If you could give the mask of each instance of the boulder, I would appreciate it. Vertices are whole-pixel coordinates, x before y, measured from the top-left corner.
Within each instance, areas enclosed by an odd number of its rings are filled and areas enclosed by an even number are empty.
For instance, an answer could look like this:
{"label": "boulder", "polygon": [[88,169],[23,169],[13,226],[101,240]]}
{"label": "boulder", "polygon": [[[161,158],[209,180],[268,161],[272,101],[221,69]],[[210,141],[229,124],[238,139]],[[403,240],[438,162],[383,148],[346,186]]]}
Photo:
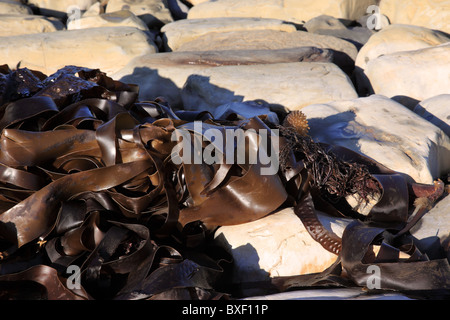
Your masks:
{"label": "boulder", "polygon": [[308,32],[317,34],[333,36],[342,39],[346,40],[354,44],[358,50],[362,47],[375,32],[366,27],[362,27],[354,26],[348,27],[340,20],[330,16],[326,15],[322,15],[307,21],[303,26]]}
{"label": "boulder", "polygon": [[416,50],[443,44],[443,43],[450,42],[450,37],[442,32],[422,27],[410,25],[398,24],[393,24],[374,34],[369,40],[361,49],[358,54],[355,63],[356,66],[363,70],[366,68],[368,62],[382,55],[398,52]]}
{"label": "boulder", "polygon": [[58,20],[36,15],[0,15],[0,37],[9,36],[14,36],[26,34],[32,34],[39,33],[52,32],[65,29],[65,26]]}
{"label": "boulder", "polygon": [[199,19],[179,20],[165,25],[160,31],[164,33],[164,37],[167,50],[176,51],[185,43],[189,42],[207,34],[212,33],[213,37],[217,33],[222,32],[260,30],[272,30],[288,32],[292,32],[296,31],[295,25],[284,23],[283,21],[275,19],[247,18],[211,18],[207,19]]}
{"label": "boulder", "polygon": [[440,30],[445,32],[450,33],[450,13],[448,0],[429,0],[425,1],[419,0],[381,0],[380,5],[380,12],[388,17],[391,23],[400,24],[408,24],[426,27],[432,29]]}
{"label": "boulder", "polygon": [[67,28],[69,30],[90,28],[105,27],[134,27],[141,30],[145,31],[149,31],[149,29],[145,23],[141,19],[137,17],[131,12],[127,10],[122,10],[115,12],[102,14],[94,16],[84,16],[79,19],[72,20],[68,23]]}
{"label": "boulder", "polygon": [[15,14],[24,15],[29,15],[33,14],[32,10],[27,6],[15,1],[1,0],[0,1],[0,15],[6,14],[7,15]]}
{"label": "boulder", "polygon": [[320,35],[302,31],[287,32],[272,30],[251,30],[249,31],[236,31],[216,33],[209,33],[194,40],[181,45],[177,51],[189,51],[230,50],[258,50],[262,49],[269,50],[282,49],[298,47],[309,46],[331,50],[335,56],[333,62],[350,75],[354,68],[354,61],[357,55],[357,49],[352,43],[332,36]]}
{"label": "boulder", "polygon": [[380,95],[373,95],[366,98],[362,98],[346,101],[337,101],[324,104],[310,105],[301,109],[308,119],[311,137],[317,142],[321,142],[343,146],[373,159],[393,170],[401,173],[418,183],[424,183],[431,184],[436,179],[450,171],[450,138],[441,130],[399,103]]}
{"label": "boulder", "polygon": [[213,111],[217,106],[228,103],[262,99],[270,104],[283,106],[290,110],[300,109],[310,104],[319,103],[324,103],[329,101],[353,99],[357,97],[355,90],[348,76],[334,64],[318,62],[298,62],[294,63],[282,63],[259,65],[225,66],[204,69],[195,74],[189,76],[182,90],[181,95],[184,107],[189,110],[208,110]]}
{"label": "boulder", "polygon": [[8,37],[3,37],[0,43],[0,56],[2,56],[2,63],[8,64],[13,69],[20,63],[21,67],[26,67],[30,69],[40,71],[48,75],[67,65],[75,65],[102,70],[108,74],[112,74],[120,70],[133,58],[140,55],[156,52],[156,47],[148,34],[135,28],[127,27],[111,27],[107,28],[97,28],[65,31]]}
{"label": "boulder", "polygon": [[188,14],[188,19],[219,17],[248,17],[271,18],[302,24],[306,21],[320,15],[324,14],[339,18],[354,20],[365,14],[367,8],[371,5],[376,4],[377,0],[338,0],[334,1],[320,0],[315,1],[301,0],[248,0],[244,1],[236,0],[219,0],[201,3],[192,7]]}
{"label": "boulder", "polygon": [[192,5],[192,6],[197,5],[204,2],[208,2],[210,0],[185,0]]}
{"label": "boulder", "polygon": [[97,16],[105,12],[104,11],[104,10],[101,3],[100,2],[96,2],[88,8],[82,15],[82,17],[86,17]]}
{"label": "boulder", "polygon": [[443,94],[425,100],[416,105],[413,111],[422,117],[435,125],[441,129],[450,137],[450,94]]}
{"label": "boulder", "polygon": [[405,101],[403,103],[412,108],[420,101],[430,98],[437,95],[449,93],[450,83],[450,41],[448,43],[418,50],[399,52],[384,55],[372,60],[368,63],[364,72],[370,82],[371,88],[367,89],[372,92]]}
{"label": "boulder", "polygon": [[59,18],[63,18],[67,15],[72,15],[77,18],[81,16],[81,14],[92,6],[98,0],[28,0],[28,4],[39,9],[40,14],[47,16],[53,16]]}
{"label": "boulder", "polygon": [[[267,280],[273,277],[299,275],[320,272],[324,270],[335,262],[337,256],[326,250],[310,236],[300,219],[296,216],[292,208],[286,208],[255,221],[248,223],[232,226],[222,226],[214,233],[215,242],[229,252],[233,258],[233,267],[232,282],[241,283]],[[335,218],[319,212],[318,216],[324,227],[341,237],[345,228],[352,220],[343,218]]]}
{"label": "boulder", "polygon": [[157,96],[162,96],[174,107],[182,107],[181,90],[187,79],[190,75],[195,74],[206,68],[230,65],[254,65],[276,63],[283,63],[303,61],[306,62],[331,62],[332,56],[329,51],[311,47],[301,47],[297,48],[274,50],[249,50],[182,52],[164,52],[156,54],[143,55],[134,59],[120,71],[111,75],[115,79],[120,80],[126,83],[134,83],[139,85],[140,89],[140,100],[154,100]]}
{"label": "boulder", "polygon": [[347,28],[343,22],[336,18],[328,15],[322,15],[315,17],[307,21],[303,26],[308,32],[313,32],[313,33],[320,30],[343,30],[347,29]]}
{"label": "boulder", "polygon": [[109,13],[122,10],[128,10],[132,12],[144,21],[150,29],[159,29],[165,24],[169,23],[173,21],[170,11],[168,8],[167,1],[155,0],[109,0],[106,7],[106,13]]}
{"label": "boulder", "polygon": [[414,227],[410,231],[413,237],[417,238],[417,246],[422,253],[426,253],[431,259],[440,258],[439,256],[443,254],[443,248],[447,250],[448,257],[450,258],[450,252],[449,248],[450,240],[450,221],[449,217],[450,209],[450,196],[447,194],[444,198],[437,203],[433,208],[428,211]]}

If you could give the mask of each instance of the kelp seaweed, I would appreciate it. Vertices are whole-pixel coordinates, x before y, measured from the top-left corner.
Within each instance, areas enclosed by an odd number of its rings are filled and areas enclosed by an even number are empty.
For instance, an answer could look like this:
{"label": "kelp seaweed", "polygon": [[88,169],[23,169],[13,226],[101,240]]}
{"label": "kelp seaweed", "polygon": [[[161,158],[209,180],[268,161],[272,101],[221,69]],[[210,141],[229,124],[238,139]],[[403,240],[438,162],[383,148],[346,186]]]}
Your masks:
{"label": "kelp seaweed", "polygon": [[[413,201],[420,197],[432,202],[442,195],[441,185],[411,185],[399,174],[345,148],[316,143],[303,132],[291,127],[271,123],[263,116],[246,119],[230,116],[224,119],[214,119],[209,112],[173,111],[162,97],[152,101],[138,101],[138,87],[113,80],[99,70],[68,66],[49,76],[23,68],[13,71],[4,65],[0,69],[0,211],[0,299],[230,299],[237,294],[227,281],[232,260],[226,252],[215,246],[212,237],[216,227],[248,222],[261,218],[283,207],[292,206],[313,238],[339,257],[335,265],[319,274],[275,278],[265,285],[271,293],[313,286],[364,286],[368,276],[366,271],[369,264],[378,266],[384,274],[380,289],[416,292],[450,289],[450,269],[447,258],[431,260],[416,248],[407,232],[425,211],[415,212],[412,220]],[[259,151],[258,132],[279,130],[281,161],[278,172],[272,175],[260,175],[260,169],[265,166],[258,157],[255,163],[174,163],[172,156],[178,141],[171,138],[177,129],[186,131],[193,141],[200,138],[202,151],[215,142],[194,127],[195,121],[201,121],[204,129],[253,131],[255,139],[245,140],[245,154]],[[354,218],[341,239],[324,228],[316,217],[314,207],[327,213]],[[345,202],[345,196],[357,193],[363,201],[376,194],[381,198],[366,217],[358,214]],[[374,243],[383,247],[378,255],[368,255]],[[400,250],[410,254],[409,261],[399,261]],[[74,275],[79,275],[79,286],[73,283]]]}

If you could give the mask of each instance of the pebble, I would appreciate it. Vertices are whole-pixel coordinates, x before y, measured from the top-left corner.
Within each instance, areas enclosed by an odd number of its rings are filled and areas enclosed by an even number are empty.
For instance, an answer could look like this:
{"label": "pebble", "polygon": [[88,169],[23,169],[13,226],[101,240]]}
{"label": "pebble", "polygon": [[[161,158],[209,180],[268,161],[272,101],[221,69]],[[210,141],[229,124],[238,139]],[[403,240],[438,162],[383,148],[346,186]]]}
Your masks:
{"label": "pebble", "polygon": [[[307,116],[313,140],[344,146],[367,156],[419,183],[430,183],[449,174],[450,170],[450,10],[447,1],[365,0],[308,1],[288,0],[194,0],[178,1],[142,0],[36,0],[22,1],[0,0],[0,64],[8,64],[12,70],[18,65],[42,72],[48,75],[68,64],[100,69],[114,79],[140,85],[140,100],[152,100],[162,96],[175,108],[206,110],[217,116],[233,112],[244,118],[264,112],[277,121],[274,109],[300,110]],[[306,274],[322,271],[336,260],[336,256],[325,250],[308,235],[304,227],[290,207],[256,221],[242,225],[221,227],[216,231],[215,241],[229,251],[234,260],[233,282],[266,280],[275,276]],[[449,201],[448,195],[438,202],[411,231],[422,251],[431,257],[440,253],[450,240],[450,227],[448,223]],[[344,290],[310,290],[254,298],[262,299],[366,299],[357,289]],[[333,218],[318,212],[324,226],[341,235],[349,221],[342,218]],[[370,298],[389,299],[407,299],[401,295],[382,294]]]}

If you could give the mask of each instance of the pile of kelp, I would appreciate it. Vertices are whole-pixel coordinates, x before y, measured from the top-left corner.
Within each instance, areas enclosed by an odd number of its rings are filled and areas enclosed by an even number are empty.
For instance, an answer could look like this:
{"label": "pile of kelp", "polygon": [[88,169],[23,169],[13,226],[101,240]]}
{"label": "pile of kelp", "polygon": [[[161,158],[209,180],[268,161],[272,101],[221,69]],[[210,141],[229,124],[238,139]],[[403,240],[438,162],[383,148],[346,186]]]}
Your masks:
{"label": "pile of kelp", "polygon": [[[224,299],[236,297],[240,291],[230,285],[231,257],[212,242],[215,227],[243,223],[261,218],[283,207],[293,207],[311,235],[327,249],[339,255],[337,262],[319,274],[277,278],[260,286],[271,293],[307,287],[366,286],[368,278],[367,265],[377,265],[382,275],[380,289],[419,293],[436,291],[445,295],[450,288],[450,268],[446,257],[432,260],[418,250],[408,232],[426,210],[413,210],[417,197],[432,203],[443,194],[442,182],[431,185],[410,184],[399,174],[345,148],[314,143],[304,131],[287,121],[272,124],[265,115],[246,119],[234,113],[215,120],[209,112],[174,111],[162,98],[155,101],[138,101],[138,87],[113,80],[99,70],[68,66],[49,76],[24,68],[13,71],[2,65],[0,74],[0,299]],[[203,151],[213,142],[203,135],[205,129],[228,130],[279,131],[280,163],[276,174],[260,175],[264,165],[259,157],[255,163],[179,163],[173,160],[173,149],[180,142],[172,137],[175,130],[182,130],[200,139]],[[354,218],[341,238],[325,229],[315,215],[314,207],[333,215]],[[358,194],[362,202],[377,194],[380,199],[367,216],[358,215],[344,200],[348,194]],[[261,148],[257,138],[245,141],[246,154]],[[378,255],[367,254],[373,245],[381,246]],[[410,258],[403,262],[399,257],[399,252],[407,252]],[[202,130],[198,130],[194,123],[202,122]],[[281,121],[287,115],[279,114]]]}

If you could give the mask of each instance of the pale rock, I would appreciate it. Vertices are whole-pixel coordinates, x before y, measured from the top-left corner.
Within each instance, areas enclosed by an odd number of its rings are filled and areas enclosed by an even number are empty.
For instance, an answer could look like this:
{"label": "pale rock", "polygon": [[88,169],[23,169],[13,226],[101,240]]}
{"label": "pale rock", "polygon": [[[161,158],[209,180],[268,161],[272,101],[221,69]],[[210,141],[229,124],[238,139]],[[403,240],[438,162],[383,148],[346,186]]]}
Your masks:
{"label": "pale rock", "polygon": [[0,37],[9,36],[14,36],[26,34],[30,34],[52,32],[65,29],[65,26],[58,20],[36,15],[0,15]]}
{"label": "pale rock", "polygon": [[311,47],[302,47],[297,48],[274,50],[243,50],[221,51],[181,52],[163,52],[156,54],[143,55],[134,59],[120,71],[111,75],[115,79],[128,83],[138,84],[140,88],[139,100],[153,100],[159,96],[163,96],[173,107],[182,107],[181,90],[189,76],[197,73],[206,68],[210,68],[228,65],[256,65],[274,63],[283,63],[303,61],[306,62],[331,62],[332,57],[329,51]]}
{"label": "pale rock", "polygon": [[293,32],[297,30],[293,24],[287,24],[280,20],[274,19],[246,18],[210,18],[208,19],[199,19],[179,20],[165,25],[161,30],[163,33],[167,49],[173,51],[177,51],[183,44],[194,40],[207,34],[212,34],[213,36],[217,33],[224,32],[239,31],[262,30],[272,30],[288,32]]}
{"label": "pale rock", "polygon": [[193,6],[197,5],[201,3],[207,2],[210,0],[185,0]]}
{"label": "pale rock", "polygon": [[333,62],[340,66],[343,70],[349,74],[353,71],[354,65],[354,61],[357,55],[357,49],[352,43],[332,36],[314,34],[302,31],[288,32],[273,30],[252,30],[248,31],[236,31],[216,33],[209,33],[194,40],[186,43],[179,47],[177,51],[187,51],[230,50],[272,50],[308,46],[332,50],[334,54],[334,58]]}
{"label": "pale rock", "polygon": [[380,12],[388,17],[391,23],[400,24],[408,24],[426,27],[432,29],[440,30],[445,32],[450,33],[450,4],[448,0],[381,0],[379,7],[380,8]]}
{"label": "pale rock", "polygon": [[11,68],[15,68],[19,62],[21,67],[26,67],[30,69],[40,71],[48,75],[67,65],[76,65],[90,68],[99,69],[108,74],[113,74],[125,66],[129,61],[138,56],[156,52],[156,47],[147,33],[135,28],[125,27],[110,27],[108,28],[99,28],[63,31],[11,37],[3,37],[0,43],[0,54],[3,63],[8,64]]}
{"label": "pale rock", "polygon": [[83,19],[85,17],[90,17],[97,16],[103,13],[103,9],[100,2],[96,2],[86,10],[82,15]]}
{"label": "pale rock", "polygon": [[443,94],[425,100],[416,105],[413,111],[422,117],[435,125],[441,129],[450,137],[450,94]]}
{"label": "pale rock", "polygon": [[391,24],[388,18],[384,15],[379,12],[379,7],[376,6],[368,7],[367,14],[363,16],[356,20],[362,27],[366,28],[371,30],[378,31],[383,29]]}
{"label": "pale rock", "polygon": [[313,33],[319,30],[329,29],[334,30],[343,30],[347,29],[343,22],[336,18],[328,15],[321,15],[316,17],[315,17],[307,21],[303,26],[308,32],[313,32]]}
{"label": "pale rock", "polygon": [[355,90],[348,76],[334,64],[317,62],[298,62],[296,63],[283,63],[259,65],[233,66],[225,66],[204,69],[188,77],[181,94],[184,107],[189,110],[208,110],[213,111],[217,106],[227,103],[261,99],[270,104],[283,106],[290,110],[300,109],[310,104],[319,103],[324,103],[329,101],[353,99],[357,97]]}
{"label": "pale rock", "polygon": [[109,13],[122,10],[128,10],[134,13],[138,17],[144,21],[150,29],[156,28],[158,29],[164,25],[173,21],[170,11],[168,7],[167,1],[155,0],[109,0],[106,7],[106,13]]}
{"label": "pale rock", "polygon": [[369,97],[345,101],[337,101],[324,104],[310,105],[300,110],[306,115],[310,128],[309,132],[314,141],[342,146],[369,157],[389,168],[402,174],[418,183],[432,184],[434,180],[450,171],[450,138],[441,130],[402,105],[386,97],[378,95],[373,95]]}
{"label": "pale rock", "polygon": [[356,66],[363,70],[365,69],[368,62],[382,55],[398,52],[416,50],[443,44],[450,41],[450,37],[442,32],[422,27],[410,25],[398,24],[394,24],[385,28],[371,36],[367,43],[362,47],[357,56],[355,63]]}
{"label": "pale rock", "polygon": [[447,194],[444,198],[437,202],[433,208],[428,211],[410,231],[413,237],[417,239],[417,246],[422,253],[426,253],[431,258],[438,258],[442,253],[442,247],[447,247],[447,253],[450,259],[450,252],[448,248],[450,241],[450,196]]}
{"label": "pale rock", "polygon": [[[310,236],[300,219],[295,214],[292,208],[286,208],[255,221],[233,226],[222,226],[215,233],[215,242],[229,252],[233,259],[233,273],[232,278],[234,283],[241,283],[267,280],[273,277],[299,275],[320,272],[333,264],[338,259],[336,255],[326,250]],[[333,232],[340,237],[351,219],[331,217],[318,211],[318,217],[326,229]]]}
{"label": "pale rock", "polygon": [[365,14],[368,6],[376,4],[377,0],[338,0],[334,1],[322,0],[311,1],[307,0],[248,0],[244,1],[238,0],[219,0],[201,3],[191,8],[188,14],[188,19],[220,17],[248,17],[271,18],[302,24],[306,21],[323,14],[345,19],[354,20]]}
{"label": "pale rock", "polygon": [[391,98],[402,99],[413,101],[411,106],[405,103],[408,107],[414,107],[417,102],[442,94],[446,94],[450,93],[450,42],[444,44],[418,50],[399,52],[384,55],[372,60],[368,63],[364,72],[370,83],[371,88],[367,89],[377,94],[384,95]]}
{"label": "pale rock", "polygon": [[9,14],[28,15],[32,15],[33,13],[31,9],[27,6],[15,1],[1,0],[0,1],[0,14],[4,14],[11,15]]}
{"label": "pale rock", "polygon": [[310,20],[306,22],[303,26],[308,32],[317,34],[333,36],[342,39],[346,40],[352,43],[359,49],[363,46],[374,33],[375,32],[369,29],[370,28],[354,26],[348,27],[340,20],[330,16],[325,15],[321,15]]}
{"label": "pale rock", "polygon": [[40,14],[47,16],[54,16],[59,18],[63,18],[67,15],[72,15],[77,18],[81,16],[82,13],[90,8],[98,0],[28,0],[28,5],[38,7]]}
{"label": "pale rock", "polygon": [[81,19],[72,20],[68,23],[67,28],[68,30],[81,29],[91,28],[106,27],[133,27],[145,31],[149,31],[149,29],[145,23],[141,19],[137,17],[131,12],[127,10],[123,10],[115,12],[102,14],[95,16],[90,16],[79,18]]}
{"label": "pale rock", "polygon": [[397,292],[376,294],[373,292],[369,292],[363,288],[353,287],[355,288],[331,288],[309,289],[293,290],[279,293],[264,295],[258,295],[245,298],[241,300],[259,300],[260,302],[266,300],[340,300],[352,300],[350,301],[359,300],[414,300],[414,299]]}

